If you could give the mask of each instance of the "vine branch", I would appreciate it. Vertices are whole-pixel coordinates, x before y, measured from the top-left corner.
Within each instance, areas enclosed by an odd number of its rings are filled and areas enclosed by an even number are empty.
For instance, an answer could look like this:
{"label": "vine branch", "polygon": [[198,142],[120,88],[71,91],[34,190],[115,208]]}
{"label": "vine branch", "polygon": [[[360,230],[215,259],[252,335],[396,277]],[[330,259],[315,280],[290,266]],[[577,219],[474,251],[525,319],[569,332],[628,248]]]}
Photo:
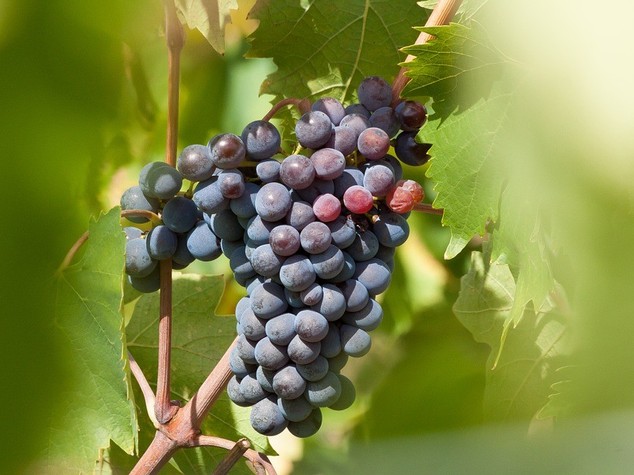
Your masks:
{"label": "vine branch", "polygon": [[[426,27],[439,26],[445,25],[449,23],[455,14],[460,5],[463,0],[439,0],[429,17],[425,25]],[[394,106],[400,101],[401,93],[411,78],[406,76],[407,66],[403,65],[393,83],[392,92],[392,105]],[[422,45],[434,37],[425,32],[421,32],[416,40],[415,45]],[[405,61],[406,64],[414,59],[414,55],[408,55]]]}
{"label": "vine branch", "polygon": [[296,106],[301,114],[303,114],[310,110],[310,103],[307,99],[289,98],[285,98],[280,101],[272,106],[271,110],[263,117],[262,121],[268,121],[283,107],[288,105],[292,105]]}

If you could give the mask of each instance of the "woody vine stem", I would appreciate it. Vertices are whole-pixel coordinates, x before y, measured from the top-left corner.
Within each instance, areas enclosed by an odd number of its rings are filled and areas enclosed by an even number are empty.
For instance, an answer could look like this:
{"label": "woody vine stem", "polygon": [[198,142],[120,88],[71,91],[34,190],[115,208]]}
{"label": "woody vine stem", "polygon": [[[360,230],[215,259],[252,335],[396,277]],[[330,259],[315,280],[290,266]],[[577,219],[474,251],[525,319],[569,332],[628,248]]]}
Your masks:
{"label": "woody vine stem", "polygon": [[[231,376],[229,365],[229,355],[235,343],[231,345],[189,402],[182,407],[175,401],[170,400],[171,333],[172,321],[172,262],[168,259],[160,263],[160,309],[157,390],[155,395],[137,363],[130,354],[131,371],[141,388],[150,417],[157,429],[154,439],[132,471],[132,475],[156,474],[180,448],[211,446],[228,449],[227,455],[213,473],[217,475],[226,474],[242,456],[250,462],[257,473],[276,475],[275,470],[265,455],[251,449],[248,441],[244,438],[236,442],[201,434],[200,427],[209,410],[223,391]],[[166,37],[168,50],[168,118],[166,140],[166,162],[174,167],[176,161],[178,122],[180,55],[184,45],[184,32],[176,14],[174,0],[165,0]],[[439,26],[449,22],[460,5],[461,0],[439,0],[425,26]],[[405,75],[406,67],[402,67],[393,84],[393,101],[397,102],[409,79]],[[423,44],[432,37],[422,32],[415,44]],[[418,211],[439,212],[428,206]],[[301,105],[286,101],[277,108],[288,104]],[[277,110],[274,105],[271,115]]]}

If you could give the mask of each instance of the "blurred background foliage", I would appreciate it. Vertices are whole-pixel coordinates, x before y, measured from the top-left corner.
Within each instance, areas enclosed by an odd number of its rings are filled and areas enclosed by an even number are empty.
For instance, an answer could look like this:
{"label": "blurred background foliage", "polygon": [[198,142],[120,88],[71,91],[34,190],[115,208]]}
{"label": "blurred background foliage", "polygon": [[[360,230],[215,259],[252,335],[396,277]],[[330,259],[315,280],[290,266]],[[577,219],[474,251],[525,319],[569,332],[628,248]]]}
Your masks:
{"label": "blurred background foliage", "polygon": [[[632,41],[625,37],[634,9],[628,2],[509,2],[489,0],[478,16],[492,42],[521,65],[517,98],[501,141],[507,179],[515,186],[505,202],[515,216],[523,217],[539,209],[546,224],[537,232],[550,239],[556,252],[545,261],[564,288],[570,304],[559,308],[572,334],[574,354],[541,419],[512,414],[504,418],[488,417],[484,408],[491,349],[475,340],[452,312],[478,240],[449,262],[442,259],[450,234],[433,215],[412,216],[413,237],[399,251],[391,288],[381,297],[387,318],[376,334],[372,352],[343,371],[358,385],[358,401],[348,412],[327,414],[320,434],[303,442],[282,436],[273,439],[281,473],[316,474],[361,473],[629,473],[634,459],[634,291],[634,192],[634,110]],[[86,229],[89,217],[116,205],[121,192],[132,184],[144,162],[163,159],[166,116],[166,55],[162,30],[162,10],[158,2],[26,0],[20,2],[0,1],[1,196],[3,205],[2,316],[0,324],[3,389],[0,393],[4,427],[0,434],[0,463],[3,473],[21,473],[40,456],[48,438],[47,419],[57,405],[56,396],[65,385],[65,350],[57,346],[53,316],[53,275],[68,249]],[[276,67],[270,59],[243,59],[248,47],[245,38],[258,24],[245,15],[254,1],[244,1],[228,27],[226,53],[218,56],[198,32],[189,32],[182,63],[179,147],[207,141],[216,131],[240,132],[244,125],[267,112],[270,97],[258,95],[260,85]],[[217,314],[230,314],[243,291],[231,281],[226,260],[197,265],[192,271],[226,275],[227,288]],[[423,181],[423,170],[406,170]],[[433,183],[425,182],[429,197],[434,197]]]}

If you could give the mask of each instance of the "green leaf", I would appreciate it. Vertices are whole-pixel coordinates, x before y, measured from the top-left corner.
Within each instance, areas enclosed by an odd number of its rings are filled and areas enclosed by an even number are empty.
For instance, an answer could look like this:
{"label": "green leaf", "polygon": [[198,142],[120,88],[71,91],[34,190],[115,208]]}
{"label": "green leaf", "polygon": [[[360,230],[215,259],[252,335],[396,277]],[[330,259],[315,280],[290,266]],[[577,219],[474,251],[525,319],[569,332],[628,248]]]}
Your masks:
{"label": "green leaf", "polygon": [[[173,281],[173,324],[171,366],[171,378],[172,398],[183,401],[189,400],[235,338],[235,317],[214,315],[214,311],[223,293],[224,281],[222,276],[199,276],[190,274],[176,275]],[[155,387],[157,363],[159,299],[158,294],[144,294],[136,303],[127,330],[130,351],[143,370],[151,385]],[[249,409],[234,406],[224,393],[211,410],[202,428],[203,433],[235,440],[247,436],[255,449],[272,453],[265,437],[256,433],[249,425]],[[219,461],[219,451],[207,448],[178,451],[174,459],[176,465],[186,473],[210,473]]]}
{"label": "green leaf", "polygon": [[121,309],[125,238],[119,226],[119,208],[115,208],[90,224],[89,238],[85,244],[84,254],[79,262],[61,271],[57,284],[56,323],[66,340],[68,370],[73,376],[60,405],[52,416],[52,424],[47,451],[47,470],[51,473],[87,473],[92,471],[100,451],[107,448],[111,440],[128,453],[133,453],[136,445],[137,422],[131,387]]}
{"label": "green leaf", "polygon": [[226,24],[230,22],[230,10],[238,8],[237,0],[176,0],[176,6],[183,18],[186,25],[191,29],[195,29],[199,30],[216,51],[221,54],[225,51],[224,31]]}
{"label": "green leaf", "polygon": [[250,13],[250,17],[260,19],[260,26],[251,37],[250,57],[271,57],[279,68],[263,83],[261,92],[275,95],[274,103],[284,97],[315,98],[321,96],[332,96],[346,102],[355,96],[357,86],[365,76],[377,75],[389,80],[398,72],[398,62],[405,58],[398,49],[416,40],[417,32],[411,28],[414,19],[425,22],[426,12],[409,0],[352,0],[344,2],[333,0],[308,1],[286,0],[273,2],[259,0]]}
{"label": "green leaf", "polygon": [[509,87],[503,83],[498,83],[487,100],[483,99],[461,114],[453,114],[445,120],[437,119],[430,122],[419,133],[426,141],[434,144],[431,150],[432,157],[427,174],[435,183],[434,189],[437,193],[434,203],[434,207],[444,209],[442,223],[451,229],[451,240],[445,252],[445,258],[450,259],[456,256],[466,245],[474,235],[485,235],[487,220],[497,221],[500,196],[503,187],[504,173],[504,163],[499,155],[497,140],[506,124],[506,116],[513,94]]}
{"label": "green leaf", "polygon": [[561,316],[553,312],[533,312],[527,309],[520,324],[509,331],[505,341],[502,337],[512,308],[516,287],[514,279],[508,266],[495,262],[487,266],[481,253],[474,251],[470,270],[461,280],[461,289],[459,297],[454,306],[454,312],[462,324],[472,333],[475,340],[488,345],[491,349],[488,365],[485,395],[485,417],[489,420],[505,421],[515,419],[527,422],[545,405],[551,392],[551,385],[560,380],[556,370],[565,365],[569,342],[567,324]]}
{"label": "green leaf", "polygon": [[416,28],[433,36],[434,39],[423,44],[406,47],[402,50],[416,57],[410,62],[406,63],[408,69],[406,75],[411,78],[404,91],[404,96],[429,96],[434,98],[433,108],[436,116],[446,118],[457,109],[460,111],[468,109],[481,98],[488,96],[495,81],[501,77],[506,60],[488,39],[484,30],[477,22],[472,21],[467,25],[453,23],[448,26],[428,27]]}

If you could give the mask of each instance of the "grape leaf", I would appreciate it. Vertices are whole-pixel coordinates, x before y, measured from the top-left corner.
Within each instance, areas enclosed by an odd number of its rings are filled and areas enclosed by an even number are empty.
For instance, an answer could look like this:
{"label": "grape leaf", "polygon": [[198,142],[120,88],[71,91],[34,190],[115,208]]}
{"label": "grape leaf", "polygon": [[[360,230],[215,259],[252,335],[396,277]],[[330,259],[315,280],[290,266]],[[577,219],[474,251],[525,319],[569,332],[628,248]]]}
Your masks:
{"label": "grape leaf", "polygon": [[455,110],[467,110],[481,98],[488,96],[495,81],[501,77],[506,60],[488,39],[484,30],[477,22],[471,21],[466,25],[455,23],[445,26],[416,28],[433,36],[434,39],[423,44],[406,47],[402,50],[416,57],[407,64],[407,76],[411,78],[404,91],[404,96],[433,96],[434,115],[446,118]]}
{"label": "grape leaf", "polygon": [[528,422],[546,404],[553,383],[558,381],[557,369],[565,366],[570,344],[565,319],[553,311],[533,312],[527,308],[521,322],[509,332],[501,353],[502,335],[512,307],[516,286],[509,267],[496,261],[488,266],[482,253],[473,252],[470,271],[461,279],[461,290],[453,311],[462,324],[472,333],[475,340],[488,345],[491,349],[488,364],[485,397],[485,418],[500,421],[516,419]]}
{"label": "grape leaf", "polygon": [[259,0],[248,16],[260,19],[260,25],[250,38],[251,46],[248,57],[271,57],[279,68],[263,83],[261,92],[274,95],[274,103],[284,97],[305,97],[332,96],[342,100],[349,100],[356,95],[356,87],[365,76],[377,75],[389,80],[398,72],[398,62],[404,58],[399,48],[414,41],[418,33],[411,28],[413,18],[425,22],[426,13],[413,2],[406,0],[352,0],[344,2],[334,0],[304,1],[293,0],[275,1]]}
{"label": "grape leaf", "polygon": [[[176,275],[173,281],[173,323],[171,372],[172,398],[184,401],[188,401],[235,338],[235,318],[213,315],[222,294],[224,285],[223,276],[198,276],[190,274]],[[155,385],[157,370],[157,362],[159,299],[158,294],[144,294],[136,303],[127,330],[130,351],[143,369],[151,385]],[[203,433],[235,440],[247,436],[256,450],[272,453],[266,438],[256,433],[249,425],[249,409],[234,406],[224,393],[211,410],[202,427]],[[218,462],[219,451],[207,448],[197,448],[179,452],[174,456],[175,464],[187,473],[211,473]],[[194,472],[191,467],[197,467]]]}
{"label": "grape leaf", "polygon": [[137,422],[131,387],[121,309],[123,293],[122,285],[125,239],[119,224],[119,208],[115,208],[90,224],[89,238],[85,244],[83,257],[75,264],[61,271],[57,283],[56,323],[65,340],[70,385],[59,400],[65,402],[53,412],[46,464],[48,473],[91,473],[100,450],[108,448],[111,440],[128,453],[133,453],[136,446]]}
{"label": "grape leaf", "polygon": [[419,133],[426,141],[434,144],[430,153],[432,157],[427,174],[435,183],[434,188],[437,193],[434,203],[434,207],[444,209],[442,223],[451,229],[451,238],[445,253],[445,258],[450,259],[456,256],[466,245],[474,235],[484,235],[487,221],[497,221],[499,202],[504,180],[504,164],[499,155],[497,139],[506,123],[506,116],[513,94],[505,83],[497,83],[487,101],[483,99],[467,110],[459,114],[453,114],[445,120],[437,119],[428,123]]}
{"label": "grape leaf", "polygon": [[176,0],[176,6],[182,17],[186,25],[191,29],[195,29],[199,30],[216,51],[221,54],[224,53],[225,47],[224,32],[226,24],[230,22],[230,10],[238,8],[237,0]]}

